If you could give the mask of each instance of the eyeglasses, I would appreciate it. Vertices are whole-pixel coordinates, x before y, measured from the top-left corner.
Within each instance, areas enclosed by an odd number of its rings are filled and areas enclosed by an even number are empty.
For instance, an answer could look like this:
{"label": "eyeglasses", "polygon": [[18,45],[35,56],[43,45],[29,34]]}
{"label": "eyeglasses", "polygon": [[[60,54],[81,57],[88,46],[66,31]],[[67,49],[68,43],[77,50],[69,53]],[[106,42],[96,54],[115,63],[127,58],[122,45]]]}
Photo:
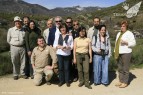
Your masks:
{"label": "eyeglasses", "polygon": [[59,21],[54,21],[57,22],[61,22],[61,20]]}

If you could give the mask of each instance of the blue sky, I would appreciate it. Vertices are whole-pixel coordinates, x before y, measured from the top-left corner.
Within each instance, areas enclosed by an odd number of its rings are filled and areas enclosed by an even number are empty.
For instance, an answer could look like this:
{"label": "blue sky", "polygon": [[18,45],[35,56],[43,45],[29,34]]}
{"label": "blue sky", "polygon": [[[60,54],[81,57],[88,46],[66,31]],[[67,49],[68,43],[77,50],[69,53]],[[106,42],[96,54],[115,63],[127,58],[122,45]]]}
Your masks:
{"label": "blue sky", "polygon": [[56,7],[70,7],[80,5],[81,7],[94,6],[107,7],[115,5],[125,1],[126,0],[24,0],[24,1],[34,4],[38,4],[48,8],[48,9],[52,9]]}

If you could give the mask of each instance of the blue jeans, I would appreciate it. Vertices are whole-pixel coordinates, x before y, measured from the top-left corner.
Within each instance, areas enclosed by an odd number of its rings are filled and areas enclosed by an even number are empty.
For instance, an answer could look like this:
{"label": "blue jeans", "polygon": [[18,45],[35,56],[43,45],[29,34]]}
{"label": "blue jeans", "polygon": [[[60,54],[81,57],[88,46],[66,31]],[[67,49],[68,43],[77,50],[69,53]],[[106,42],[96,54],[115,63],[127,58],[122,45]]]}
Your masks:
{"label": "blue jeans", "polygon": [[70,64],[69,60],[69,56],[57,55],[58,59],[58,64],[59,74],[59,78],[60,82],[65,83],[63,82],[69,83],[69,64]]}
{"label": "blue jeans", "polygon": [[107,55],[103,56],[98,55],[94,55],[93,60],[93,64],[94,78],[94,83],[97,84],[101,84],[101,83],[106,85],[107,84],[109,83],[108,74],[108,69],[109,59]]}

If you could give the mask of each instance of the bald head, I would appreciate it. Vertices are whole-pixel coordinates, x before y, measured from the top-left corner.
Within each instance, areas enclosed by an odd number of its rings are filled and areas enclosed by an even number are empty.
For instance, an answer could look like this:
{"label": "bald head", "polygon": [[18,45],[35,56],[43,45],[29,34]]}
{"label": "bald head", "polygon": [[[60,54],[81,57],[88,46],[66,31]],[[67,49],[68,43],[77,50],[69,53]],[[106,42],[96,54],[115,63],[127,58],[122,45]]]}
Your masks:
{"label": "bald head", "polygon": [[52,21],[51,19],[47,21],[47,27],[50,28],[53,26],[53,19]]}

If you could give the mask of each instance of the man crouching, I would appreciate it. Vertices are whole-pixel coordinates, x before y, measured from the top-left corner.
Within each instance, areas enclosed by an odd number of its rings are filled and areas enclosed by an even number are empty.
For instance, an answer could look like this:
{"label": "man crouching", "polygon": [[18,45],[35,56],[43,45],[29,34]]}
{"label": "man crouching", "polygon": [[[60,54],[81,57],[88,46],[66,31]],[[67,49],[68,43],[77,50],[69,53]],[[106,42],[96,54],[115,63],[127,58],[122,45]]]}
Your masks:
{"label": "man crouching", "polygon": [[[43,76],[45,73],[45,78],[48,86],[49,85],[51,84],[50,81],[53,75],[53,70],[55,66],[55,65],[57,62],[57,57],[55,52],[52,47],[46,45],[45,42],[44,38],[41,36],[39,38],[38,36],[37,42],[38,46],[34,48],[31,58],[31,63],[33,67],[34,71],[34,82],[36,86],[37,86],[41,85]],[[49,65],[48,62],[50,55],[53,61],[52,66]]]}

